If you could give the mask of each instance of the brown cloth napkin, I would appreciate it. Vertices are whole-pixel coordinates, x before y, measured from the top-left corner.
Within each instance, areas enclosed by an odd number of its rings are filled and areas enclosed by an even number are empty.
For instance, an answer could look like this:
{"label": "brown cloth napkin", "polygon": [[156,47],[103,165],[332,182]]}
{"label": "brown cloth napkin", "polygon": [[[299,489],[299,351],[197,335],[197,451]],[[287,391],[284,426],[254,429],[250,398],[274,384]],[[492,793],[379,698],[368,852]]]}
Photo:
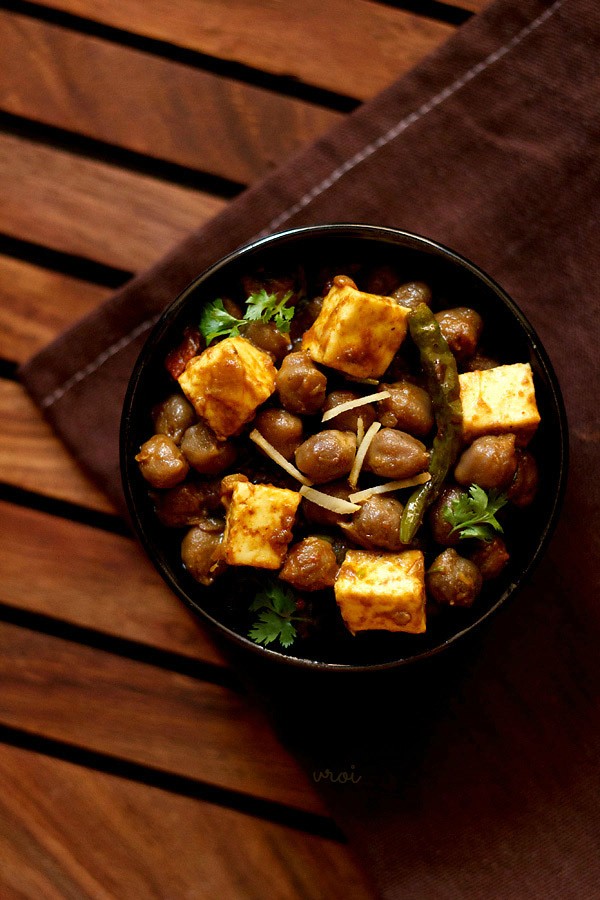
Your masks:
{"label": "brown cloth napkin", "polygon": [[564,513],[549,551],[527,588],[476,642],[431,664],[384,678],[335,683],[317,699],[309,685],[289,689],[285,703],[271,702],[286,739],[302,753],[354,846],[367,862],[382,896],[393,898],[600,898],[600,594],[596,575],[600,528],[598,461],[598,306],[600,278],[600,9],[595,0],[499,0],[461,28],[444,47],[285,166],[245,193],[147,273],[137,277],[101,309],[22,367],[23,380],[65,441],[110,494],[118,500],[117,441],[120,403],[131,366],[155,315],[205,266],[249,239],[289,226],[338,221],[371,222],[415,231],[454,247],[493,275],[519,303],[545,343],[561,382],[570,419],[572,460]]}

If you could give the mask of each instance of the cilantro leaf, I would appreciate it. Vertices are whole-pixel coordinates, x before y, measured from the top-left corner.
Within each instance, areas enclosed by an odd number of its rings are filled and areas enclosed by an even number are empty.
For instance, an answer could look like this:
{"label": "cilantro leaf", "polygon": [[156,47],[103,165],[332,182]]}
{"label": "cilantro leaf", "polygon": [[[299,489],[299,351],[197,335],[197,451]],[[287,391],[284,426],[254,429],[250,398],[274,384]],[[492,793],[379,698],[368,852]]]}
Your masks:
{"label": "cilantro leaf", "polygon": [[488,494],[479,486],[472,483],[468,493],[456,498],[443,514],[444,519],[453,526],[450,533],[459,532],[459,538],[476,538],[488,541],[492,539],[495,532],[503,533],[503,528],[496,518],[496,513],[507,503],[507,496],[493,489]]}
{"label": "cilantro leaf", "polygon": [[282,619],[282,617],[268,610],[263,610],[259,615],[258,620],[250,630],[248,635],[256,642],[266,645],[278,639],[282,647],[286,648],[292,645],[297,635],[296,627],[288,620]]}
{"label": "cilantro leaf", "polygon": [[248,632],[248,636],[256,642],[266,645],[278,640],[283,648],[291,646],[297,636],[297,631],[292,621],[299,621],[300,617],[294,615],[296,608],[296,601],[293,593],[288,589],[272,581],[256,597],[250,606],[250,611],[259,611],[257,620]]}
{"label": "cilantro leaf", "polygon": [[272,609],[273,611],[282,615],[290,615],[294,613],[296,609],[296,603],[294,595],[292,591],[283,585],[271,580],[256,596],[250,607],[251,612],[265,608]]}
{"label": "cilantro leaf", "polygon": [[205,338],[208,346],[216,337],[227,336],[235,336],[239,334],[239,329],[240,325],[244,324],[244,319],[238,319],[227,312],[224,307],[222,299],[219,298],[206,305],[202,311],[199,327],[202,334]]}
{"label": "cilantro leaf", "polygon": [[291,289],[281,296],[276,293],[269,294],[264,288],[249,295],[243,319],[239,319],[229,314],[225,309],[222,299],[217,299],[205,305],[202,311],[199,325],[201,333],[205,338],[208,346],[216,337],[235,336],[239,335],[241,326],[253,321],[264,323],[273,321],[279,330],[286,333],[290,331],[290,324],[295,311],[294,307],[286,305],[288,300],[294,295]]}
{"label": "cilantro leaf", "polygon": [[294,307],[285,306],[294,293],[290,290],[280,297],[277,293],[269,293],[263,288],[248,297],[245,319],[249,321],[258,321],[264,323],[274,321],[277,328],[285,333],[290,331],[290,323],[294,314]]}

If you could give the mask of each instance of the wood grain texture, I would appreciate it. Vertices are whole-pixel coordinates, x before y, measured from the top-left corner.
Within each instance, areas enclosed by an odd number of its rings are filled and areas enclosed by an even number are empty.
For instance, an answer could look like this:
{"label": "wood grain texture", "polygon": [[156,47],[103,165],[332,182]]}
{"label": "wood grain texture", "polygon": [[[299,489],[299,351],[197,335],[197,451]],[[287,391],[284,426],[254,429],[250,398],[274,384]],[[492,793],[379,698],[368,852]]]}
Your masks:
{"label": "wood grain texture", "polygon": [[[326,813],[309,776],[278,741],[268,721],[247,697],[217,682],[227,678],[227,663],[202,626],[168,590],[134,540],[6,501],[0,502],[0,602],[4,619],[14,618],[30,627],[0,621],[0,724],[61,742],[63,746],[105,754],[125,777],[98,773],[83,752],[78,765],[0,743],[0,896],[2,900],[146,898],[364,900],[372,896],[345,847],[214,803],[178,795],[125,778],[127,762],[153,768],[166,779],[178,775],[246,797],[251,810],[253,797],[322,815]],[[199,188],[211,180],[190,174],[187,188],[169,180],[173,164],[243,183],[254,181],[341,118],[337,112],[291,97],[290,78],[361,100],[373,95],[441,44],[455,28],[383,3],[362,1],[208,0],[42,0],[28,5],[29,15],[1,12],[0,112],[30,120],[34,139],[0,134],[0,233],[134,273],[156,262],[172,245],[224,208],[225,200]],[[107,297],[110,291],[7,257],[0,257],[0,356],[18,363]],[[17,384],[0,379],[0,406],[5,425],[0,448],[0,481],[105,513],[113,508],[84,477]],[[59,9],[133,34],[85,35],[85,24],[62,27],[35,19],[37,7]],[[122,150],[149,156],[148,168],[164,177],[140,174],[143,162]],[[84,136],[71,150],[57,148],[71,133]],[[482,0],[450,0],[466,8],[478,7]],[[180,47],[213,57],[213,61],[180,52]],[[286,76],[282,94],[272,76]],[[211,67],[238,76],[211,75]],[[166,42],[153,46],[135,36]],[[222,802],[237,805],[233,793]]]}
{"label": "wood grain texture", "polygon": [[493,1],[491,0],[444,0],[448,5],[457,7],[476,13],[480,12]]}
{"label": "wood grain texture", "polygon": [[341,115],[312,104],[202,71],[183,64],[21,16],[0,11],[0,28],[3,50],[0,61],[0,110],[83,134],[122,147],[245,184],[251,182],[325,132]]}
{"label": "wood grain texture", "polygon": [[3,433],[0,445],[0,481],[22,488],[104,512],[115,513],[115,509],[103,493],[91,482],[42,416],[38,408],[30,399],[21,385],[0,378],[0,414],[3,424]]}
{"label": "wood grain texture", "polygon": [[4,785],[0,802],[0,895],[6,900],[39,900],[114,900],[118,898],[188,898],[192,900],[262,900],[266,896],[286,900],[367,900],[373,896],[346,846],[213,805],[81,767],[18,748],[0,745],[0,776]]}
{"label": "wood grain texture", "polygon": [[234,63],[238,63],[360,99],[366,99],[408,70],[453,33],[453,26],[384,5],[363,0],[304,0],[301,4],[290,0],[205,0],[200,7],[194,0],[178,0],[176,6],[169,0],[73,0],[51,0],[46,5],[121,29],[171,43]]}
{"label": "wood grain texture", "polygon": [[301,809],[324,814],[324,807],[306,773],[278,741],[263,715],[247,698],[221,686],[57,638],[1,622],[0,627],[0,723],[162,770]]}
{"label": "wood grain texture", "polygon": [[[183,655],[189,658],[218,665],[225,664],[222,655],[198,621],[165,585],[134,540],[6,502],[0,502],[0,600],[20,609],[55,617],[66,622]],[[57,560],[68,560],[68,564],[57,565]]]}
{"label": "wood grain texture", "polygon": [[0,134],[0,230],[10,236],[35,242],[57,250],[78,255],[130,271],[142,268],[156,261],[175,243],[192,230],[200,226],[224,207],[224,201],[208,194],[168,183],[152,177],[132,172],[13,136]]}
{"label": "wood grain texture", "polygon": [[110,294],[110,290],[24,261],[0,254],[0,358],[22,363],[81,317],[93,310]]}

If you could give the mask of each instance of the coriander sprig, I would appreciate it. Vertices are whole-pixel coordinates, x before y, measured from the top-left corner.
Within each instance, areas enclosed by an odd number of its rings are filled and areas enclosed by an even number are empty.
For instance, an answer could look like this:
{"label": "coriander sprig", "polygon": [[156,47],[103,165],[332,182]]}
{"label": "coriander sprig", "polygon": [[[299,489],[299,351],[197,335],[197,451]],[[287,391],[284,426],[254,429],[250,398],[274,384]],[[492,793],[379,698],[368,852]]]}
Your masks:
{"label": "coriander sprig", "polygon": [[249,321],[259,321],[263,323],[273,321],[279,330],[286,333],[290,331],[290,324],[294,314],[294,307],[286,306],[287,302],[293,295],[293,291],[289,290],[281,297],[276,293],[269,293],[263,288],[248,297],[245,319]]}
{"label": "coriander sprig", "polygon": [[496,518],[496,514],[507,502],[506,495],[491,489],[488,495],[479,485],[471,484],[468,493],[456,498],[443,513],[444,519],[453,526],[450,533],[459,532],[459,538],[476,538],[488,541],[492,539],[495,532],[502,533],[503,528]]}
{"label": "coriander sprig", "polygon": [[221,298],[216,299],[205,306],[202,311],[199,326],[208,346],[217,337],[234,336],[239,335],[241,327],[251,322],[259,322],[265,324],[272,321],[280,331],[287,333],[290,329],[290,324],[295,311],[294,307],[285,305],[293,295],[293,291],[289,290],[285,294],[269,293],[263,288],[249,295],[246,304],[246,308],[243,318],[239,319],[227,312]]}
{"label": "coriander sprig", "polygon": [[249,637],[256,642],[266,645],[278,640],[283,648],[287,648],[292,645],[297,636],[297,631],[294,622],[305,620],[296,614],[297,605],[293,592],[279,584],[272,582],[261,591],[249,607],[250,611],[259,611],[258,618],[248,633]]}
{"label": "coriander sprig", "polygon": [[245,319],[238,319],[227,312],[224,307],[223,300],[219,298],[206,305],[202,311],[199,327],[202,334],[205,338],[208,346],[215,338],[225,336],[237,336],[239,333],[239,327],[245,323]]}

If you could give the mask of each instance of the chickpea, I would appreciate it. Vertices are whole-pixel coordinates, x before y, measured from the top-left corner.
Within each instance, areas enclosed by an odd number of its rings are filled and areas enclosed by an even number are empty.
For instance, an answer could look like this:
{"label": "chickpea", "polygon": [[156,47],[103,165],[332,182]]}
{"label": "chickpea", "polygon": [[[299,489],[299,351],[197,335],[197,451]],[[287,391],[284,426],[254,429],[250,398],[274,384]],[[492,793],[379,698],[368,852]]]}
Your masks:
{"label": "chickpea", "polygon": [[[332,527],[344,522],[347,517],[341,514],[334,512],[303,498],[302,503],[302,510],[307,521],[311,524],[320,527]],[[347,500],[351,490],[347,480],[340,480],[331,483],[319,486],[319,490],[333,497]]]}
{"label": "chickpea", "polygon": [[389,265],[382,264],[371,270],[368,274],[364,284],[364,291],[377,295],[389,296],[398,285],[399,279],[398,274],[395,268]]}
{"label": "chickpea", "polygon": [[482,541],[479,545],[470,555],[470,559],[478,568],[484,581],[497,577],[507,564],[510,558],[506,545],[501,537],[497,536],[489,541]]}
{"label": "chickpea", "polygon": [[194,579],[204,585],[208,586],[213,583],[215,579],[225,568],[225,564],[220,556],[223,534],[215,531],[205,530],[201,524],[194,527],[187,533],[182,542],[181,553],[183,563]]}
{"label": "chickpea", "polygon": [[430,288],[426,283],[418,281],[412,281],[401,285],[394,290],[391,295],[401,305],[411,309],[414,309],[422,303],[430,307],[432,300],[432,293]]}
{"label": "chickpea", "polygon": [[483,321],[480,315],[475,310],[465,307],[457,307],[436,313],[435,317],[446,340],[451,350],[458,360],[468,358],[474,354],[483,329]]}
{"label": "chickpea", "polygon": [[189,481],[184,482],[169,490],[160,493],[155,500],[156,513],[163,525],[174,528],[197,524],[205,518],[208,512],[222,510],[220,495],[220,481],[212,479],[195,482]]}
{"label": "chickpea", "polygon": [[[375,410],[372,404],[364,404],[354,409],[348,410],[340,414],[329,420],[336,428],[356,433],[358,426],[358,419],[362,418],[363,422],[363,426],[365,430],[375,421]],[[343,403],[358,399],[359,394],[350,390],[336,390],[327,395],[323,409],[326,411],[333,409]]]}
{"label": "chickpea", "polygon": [[248,483],[249,481],[248,477],[241,473],[230,473],[232,474],[225,475],[221,481],[220,487],[221,501],[225,509],[228,510],[230,505],[235,487],[237,483]]}
{"label": "chickpea", "polygon": [[380,420],[384,426],[400,429],[413,435],[420,437],[427,435],[434,426],[434,417],[431,399],[426,390],[408,381],[400,381],[392,384],[381,384],[381,389],[389,392],[391,396],[378,402],[378,410]]}
{"label": "chickpea", "polygon": [[383,549],[393,551],[398,551],[404,547],[399,538],[399,530],[404,506],[395,498],[375,495],[367,499],[362,505],[360,510],[354,514],[352,522],[342,526],[345,535],[353,542],[366,549]]}
{"label": "chickpea", "polygon": [[163,434],[156,434],[143,444],[135,458],[138,463],[142,476],[155,488],[171,488],[183,481],[189,470],[189,465],[181,451],[172,438]]}
{"label": "chickpea", "polygon": [[299,351],[288,354],[283,361],[276,378],[276,386],[282,406],[289,411],[296,414],[314,414],[321,409],[325,401],[327,382],[325,375],[316,367],[306,352]]}
{"label": "chickpea", "polygon": [[524,507],[532,503],[539,487],[539,476],[538,467],[535,459],[529,451],[518,451],[518,458],[517,467],[514,480],[508,491],[508,499],[518,507]]}
{"label": "chickpea", "polygon": [[219,441],[212,430],[205,422],[201,421],[186,430],[181,443],[181,450],[192,467],[202,474],[214,475],[223,471],[233,463],[237,455],[235,445],[230,441]]}
{"label": "chickpea", "polygon": [[334,480],[350,472],[356,453],[356,439],[352,433],[332,429],[322,431],[310,437],[300,445],[295,454],[296,466],[315,483],[322,483]]}
{"label": "chickpea", "polygon": [[370,445],[365,458],[364,469],[385,478],[396,479],[401,479],[410,477],[424,471],[427,467],[429,460],[429,454],[424,444],[409,434],[390,428],[382,428],[375,436]]}
{"label": "chickpea", "polygon": [[463,362],[463,371],[481,371],[497,367],[499,365],[498,361],[484,354],[477,351],[474,355]]}
{"label": "chickpea", "polygon": [[428,520],[432,536],[435,542],[443,546],[452,546],[457,544],[460,539],[460,535],[458,531],[451,534],[453,526],[446,520],[446,514],[452,507],[457,500],[466,495],[466,491],[459,487],[453,486],[446,486],[441,492],[430,508],[428,515]]}
{"label": "chickpea", "polygon": [[441,604],[466,607],[471,606],[481,590],[482,578],[480,571],[472,561],[461,556],[452,548],[448,548],[436,557],[426,574],[426,587],[429,594],[434,600]]}
{"label": "chickpea", "polygon": [[475,439],[472,443],[461,455],[454,470],[454,477],[459,484],[466,486],[476,484],[485,489],[504,489],[512,482],[517,468],[517,453],[515,447],[515,434],[505,434],[503,435],[485,435]]}
{"label": "chickpea", "polygon": [[196,414],[191,404],[180,394],[173,394],[155,406],[152,412],[152,417],[156,433],[166,434],[173,439],[176,443],[180,443],[186,429],[196,421]]}
{"label": "chickpea", "polygon": [[262,322],[251,322],[243,328],[243,336],[272,357],[273,361],[279,364],[291,349],[291,343],[288,335],[284,334],[277,328],[273,322],[264,323]]}
{"label": "chickpea", "polygon": [[303,434],[303,421],[298,416],[282,408],[267,408],[258,413],[254,421],[254,427],[288,460],[292,459],[296,450],[302,442]]}
{"label": "chickpea", "polygon": [[333,585],[339,568],[333,548],[327,540],[313,536],[309,536],[293,546],[288,553],[279,576],[282,580],[286,581],[299,590],[312,591],[322,590]]}

